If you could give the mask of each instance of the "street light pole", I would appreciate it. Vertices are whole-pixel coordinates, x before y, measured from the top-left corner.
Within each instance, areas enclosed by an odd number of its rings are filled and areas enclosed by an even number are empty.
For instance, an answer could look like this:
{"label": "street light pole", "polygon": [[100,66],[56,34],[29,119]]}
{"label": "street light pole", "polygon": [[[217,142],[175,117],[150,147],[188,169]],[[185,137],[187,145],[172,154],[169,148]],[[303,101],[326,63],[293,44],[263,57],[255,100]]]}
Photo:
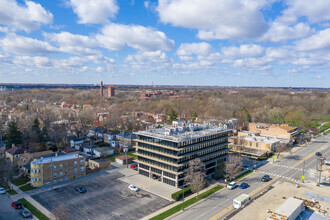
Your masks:
{"label": "street light pole", "polygon": [[186,185],[183,185],[182,194],[183,194],[183,198],[182,207],[182,211],[184,211],[184,186]]}

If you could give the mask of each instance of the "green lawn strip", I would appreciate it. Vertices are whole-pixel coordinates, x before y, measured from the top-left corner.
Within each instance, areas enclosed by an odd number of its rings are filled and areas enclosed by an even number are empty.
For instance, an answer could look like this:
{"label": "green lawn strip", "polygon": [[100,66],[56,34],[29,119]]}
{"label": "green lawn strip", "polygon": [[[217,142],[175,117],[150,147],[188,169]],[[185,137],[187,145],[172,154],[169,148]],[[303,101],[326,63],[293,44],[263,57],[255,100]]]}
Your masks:
{"label": "green lawn strip", "polygon": [[234,181],[237,181],[243,178],[252,173],[253,173],[253,170],[248,170],[250,171],[247,171],[241,174],[237,177],[236,177]]}
{"label": "green lawn strip", "polygon": [[191,205],[199,201],[216,192],[225,187],[222,186],[217,186],[213,188],[208,190],[207,191],[200,194],[198,198],[196,197],[190,199],[170,209],[150,219],[151,220],[161,220],[166,218],[182,210],[182,207],[186,208]]}
{"label": "green lawn strip", "polygon": [[24,192],[27,191],[34,189],[34,187],[32,187],[29,185],[25,185],[18,188]]}
{"label": "green lawn strip", "polygon": [[[118,154],[112,155],[108,157],[106,157],[106,159],[112,161],[110,162],[115,162],[115,158],[121,156],[125,155],[125,153],[122,153]],[[137,159],[137,156],[132,153],[135,153],[135,151],[129,151],[128,150],[127,155],[131,156],[135,159]]]}
{"label": "green lawn strip", "polygon": [[19,178],[11,180],[11,184],[12,183],[17,186],[20,186],[26,184],[28,182],[29,182],[30,179],[29,178],[25,178],[21,177],[22,178]]}
{"label": "green lawn strip", "polygon": [[42,213],[30,203],[26,200],[26,199],[22,198],[18,200],[23,204],[26,209],[27,209],[35,216],[40,220],[49,220],[49,218]]}
{"label": "green lawn strip", "polygon": [[328,122],[322,126],[318,129],[318,132],[321,132],[329,128],[330,128],[330,122]]}
{"label": "green lawn strip", "polygon": [[9,195],[13,195],[18,194],[15,190],[11,189],[9,190],[7,190],[7,191]]}

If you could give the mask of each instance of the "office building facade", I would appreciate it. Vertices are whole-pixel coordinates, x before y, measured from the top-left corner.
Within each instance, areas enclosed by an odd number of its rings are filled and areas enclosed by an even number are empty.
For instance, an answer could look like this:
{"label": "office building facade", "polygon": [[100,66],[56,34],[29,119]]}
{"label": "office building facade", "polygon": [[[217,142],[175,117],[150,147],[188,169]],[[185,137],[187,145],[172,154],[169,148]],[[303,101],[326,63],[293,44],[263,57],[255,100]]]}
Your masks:
{"label": "office building facade", "polygon": [[199,157],[205,165],[206,175],[211,175],[214,173],[217,162],[221,157],[225,159],[228,152],[228,133],[230,130],[217,127],[210,127],[209,125],[187,124],[184,122],[175,122],[172,126],[168,127],[136,132],[138,138],[136,140],[136,151],[139,174],[157,180],[175,187],[182,187],[184,183],[184,179],[185,171],[188,167],[189,161]]}

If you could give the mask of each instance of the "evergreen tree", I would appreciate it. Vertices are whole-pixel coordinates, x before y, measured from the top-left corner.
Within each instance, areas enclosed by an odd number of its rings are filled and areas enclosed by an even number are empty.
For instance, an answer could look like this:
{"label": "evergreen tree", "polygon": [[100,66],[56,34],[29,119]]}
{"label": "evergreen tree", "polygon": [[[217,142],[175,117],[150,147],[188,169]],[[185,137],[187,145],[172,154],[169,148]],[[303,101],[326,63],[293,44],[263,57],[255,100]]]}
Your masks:
{"label": "evergreen tree", "polygon": [[37,134],[35,135],[39,135],[40,131],[40,126],[38,118],[37,117],[34,121],[34,124],[32,126],[32,130]]}
{"label": "evergreen tree", "polygon": [[48,139],[48,132],[45,126],[44,126],[39,134],[38,133],[37,139],[38,143],[39,143],[43,146],[45,146]]}
{"label": "evergreen tree", "polygon": [[6,136],[7,144],[6,142],[7,148],[7,149],[12,147],[12,144],[16,144],[14,145],[21,144],[22,142],[22,135],[21,131],[19,131],[17,124],[15,121],[10,121],[8,125],[8,132]]}
{"label": "evergreen tree", "polygon": [[170,120],[171,122],[177,119],[178,113],[177,115],[177,111],[176,113],[172,108],[169,114],[170,118]]}
{"label": "evergreen tree", "polygon": [[197,113],[198,112],[194,112],[192,115],[192,121],[194,122],[198,116]]}

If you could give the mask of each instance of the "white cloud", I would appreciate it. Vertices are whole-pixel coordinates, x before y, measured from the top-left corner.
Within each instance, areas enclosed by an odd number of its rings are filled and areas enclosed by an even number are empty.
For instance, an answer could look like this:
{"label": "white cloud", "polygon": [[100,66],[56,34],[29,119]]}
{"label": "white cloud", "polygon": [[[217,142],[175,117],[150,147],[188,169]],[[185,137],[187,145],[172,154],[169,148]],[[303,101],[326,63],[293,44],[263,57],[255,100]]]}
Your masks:
{"label": "white cloud", "polygon": [[267,25],[262,14],[259,10],[268,3],[265,1],[256,1],[234,0],[229,1],[217,0],[206,0],[202,1],[198,0],[178,0],[174,1],[166,0],[159,0],[159,4],[157,8],[161,21],[165,23],[169,23],[174,26],[198,29],[198,37],[205,40],[218,39],[252,39],[260,37],[267,29]]}
{"label": "white cloud", "polygon": [[314,23],[319,22],[326,21],[330,20],[330,13],[329,0],[318,0],[314,1],[306,0],[290,0],[288,1],[287,2],[288,8],[284,11],[282,16],[278,18],[278,21],[284,23],[289,24],[296,23],[299,17],[305,17],[307,18],[309,23]]}
{"label": "white cloud", "polygon": [[159,63],[170,62],[170,61],[167,55],[163,51],[157,50],[159,51],[141,51],[135,54],[131,54],[127,56],[126,61],[137,64],[150,63]]}
{"label": "white cloud", "polygon": [[48,67],[52,66],[52,64],[49,58],[45,57],[37,56],[33,57],[27,56],[16,56],[13,62],[15,64],[26,66],[44,67]]}
{"label": "white cloud", "polygon": [[114,18],[117,13],[119,9],[116,0],[70,0],[70,3],[72,7],[74,12],[78,15],[79,19],[78,23],[83,24],[96,24],[103,23],[107,22],[109,18]]}
{"label": "white cloud", "polygon": [[149,27],[146,27],[138,25],[127,25],[117,24],[111,23],[113,24],[106,25],[102,30],[102,34],[96,35],[96,39],[106,48],[110,50],[118,50],[122,49],[127,45],[133,48],[140,50],[149,50],[153,51],[158,50],[165,50],[167,51],[173,49],[174,45],[174,41],[167,38],[167,36],[162,32]]}
{"label": "white cloud", "polygon": [[0,45],[3,49],[3,50],[7,52],[19,54],[34,55],[43,55],[58,51],[58,49],[52,46],[47,42],[42,41],[26,37],[15,35],[8,35],[4,38],[0,39]]}
{"label": "white cloud", "polygon": [[58,33],[43,33],[44,37],[60,46],[59,51],[78,55],[85,55],[98,54],[101,52],[100,51],[89,49],[91,48],[95,48],[99,47],[99,43],[94,39],[87,36],[81,35],[77,35],[67,32],[62,32]]}
{"label": "white cloud", "polygon": [[246,45],[248,44],[243,44],[238,47],[230,46],[232,47],[223,47],[222,49],[222,53],[223,53],[225,57],[231,58],[244,57],[259,57],[263,55],[265,49],[262,47],[258,45],[252,44]]}
{"label": "white cloud", "polygon": [[206,56],[213,52],[213,48],[209,43],[203,42],[199,42],[201,43],[187,43],[181,44],[176,53],[182,61],[183,60],[192,60],[192,55],[197,55]]}
{"label": "white cloud", "polygon": [[321,49],[325,49],[329,50],[330,48],[330,28],[323,30],[312,36],[301,40],[296,42],[296,46],[297,50],[302,51],[317,50]]}
{"label": "white cloud", "polygon": [[261,39],[265,41],[274,42],[276,42],[274,43],[286,41],[292,39],[298,39],[306,37],[313,33],[313,31],[310,27],[309,25],[303,23],[299,23],[293,26],[292,27],[286,24],[281,23],[274,21],[276,22],[273,22],[270,28]]}
{"label": "white cloud", "polygon": [[5,25],[12,26],[18,29],[21,29],[27,31],[35,30],[40,28],[41,24],[51,24],[53,21],[53,16],[50,12],[45,10],[40,4],[30,1],[25,0],[25,5],[18,5],[16,1],[10,0],[0,0],[0,24]]}
{"label": "white cloud", "polygon": [[103,72],[104,70],[105,69],[101,67],[97,67],[96,70],[98,72]]}

